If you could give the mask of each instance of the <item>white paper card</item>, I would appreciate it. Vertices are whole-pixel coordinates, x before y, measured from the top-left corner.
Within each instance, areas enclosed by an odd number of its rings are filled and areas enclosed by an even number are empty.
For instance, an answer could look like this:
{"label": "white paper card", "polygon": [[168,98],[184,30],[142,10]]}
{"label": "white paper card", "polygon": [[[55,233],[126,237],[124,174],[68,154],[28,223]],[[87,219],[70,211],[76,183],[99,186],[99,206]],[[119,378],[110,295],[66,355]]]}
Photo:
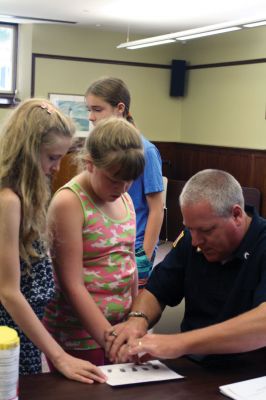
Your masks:
{"label": "white paper card", "polygon": [[261,377],[244,381],[222,386],[219,388],[222,393],[230,397],[235,400],[266,400],[266,376]]}
{"label": "white paper card", "polygon": [[185,378],[183,376],[178,374],[170,369],[164,364],[157,360],[153,360],[146,363],[140,364],[128,363],[107,365],[99,367],[104,373],[108,378],[107,383],[112,386],[124,385],[141,383],[148,382],[168,380]]}

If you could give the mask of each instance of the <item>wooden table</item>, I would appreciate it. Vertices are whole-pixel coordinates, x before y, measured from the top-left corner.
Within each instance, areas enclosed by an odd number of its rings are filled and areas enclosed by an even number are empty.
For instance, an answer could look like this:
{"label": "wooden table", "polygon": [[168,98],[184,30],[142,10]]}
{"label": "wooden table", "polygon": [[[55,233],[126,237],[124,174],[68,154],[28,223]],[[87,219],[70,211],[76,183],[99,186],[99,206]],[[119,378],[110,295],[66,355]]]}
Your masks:
{"label": "wooden table", "polygon": [[117,387],[112,387],[106,384],[98,384],[88,385],[68,380],[59,374],[41,374],[21,377],[19,385],[19,400],[87,400],[162,400],[221,400],[226,398],[219,393],[219,386],[222,385],[266,375],[266,348],[260,350],[236,356],[234,360],[216,363],[211,363],[204,365],[196,363],[186,358],[166,361],[167,365],[186,377],[182,380]]}

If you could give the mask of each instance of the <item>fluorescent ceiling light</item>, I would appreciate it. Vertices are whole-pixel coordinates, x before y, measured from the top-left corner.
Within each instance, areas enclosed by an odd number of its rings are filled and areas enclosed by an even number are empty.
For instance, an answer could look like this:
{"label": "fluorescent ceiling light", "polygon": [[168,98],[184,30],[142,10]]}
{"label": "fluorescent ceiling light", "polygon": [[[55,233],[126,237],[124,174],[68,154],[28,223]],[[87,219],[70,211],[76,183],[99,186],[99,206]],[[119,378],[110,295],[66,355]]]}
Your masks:
{"label": "fluorescent ceiling light", "polygon": [[159,45],[164,44],[175,42],[175,39],[164,39],[166,40],[156,41],[155,41],[151,43],[145,43],[134,45],[129,46],[126,48],[131,49],[135,49],[147,47]]}
{"label": "fluorescent ceiling light", "polygon": [[221,29],[205,32],[200,33],[192,35],[184,36],[175,38],[177,39],[175,40],[180,40],[180,41],[193,39],[196,38],[202,37],[219,34],[232,31],[240,30],[242,28],[240,27],[230,27],[232,28],[227,28]]}
{"label": "fluorescent ceiling light", "polygon": [[[157,45],[163,44],[170,43],[174,40],[188,40],[194,38],[201,37],[232,31],[238,30],[247,25],[255,24],[265,25],[266,21],[264,21],[265,17],[263,17],[260,21],[256,20],[241,20],[226,22],[198,28],[191,29],[183,31],[167,34],[151,37],[133,41],[128,41],[117,46],[117,48],[123,48],[134,49]],[[255,26],[260,26],[258,25],[252,25]]]}
{"label": "fluorescent ceiling light", "polygon": [[254,27],[266,25],[266,20],[258,22],[257,22],[245,24],[242,26],[247,27]]}
{"label": "fluorescent ceiling light", "polygon": [[9,19],[15,18],[13,16],[9,15],[0,15],[1,20],[2,19],[7,18],[11,18]]}

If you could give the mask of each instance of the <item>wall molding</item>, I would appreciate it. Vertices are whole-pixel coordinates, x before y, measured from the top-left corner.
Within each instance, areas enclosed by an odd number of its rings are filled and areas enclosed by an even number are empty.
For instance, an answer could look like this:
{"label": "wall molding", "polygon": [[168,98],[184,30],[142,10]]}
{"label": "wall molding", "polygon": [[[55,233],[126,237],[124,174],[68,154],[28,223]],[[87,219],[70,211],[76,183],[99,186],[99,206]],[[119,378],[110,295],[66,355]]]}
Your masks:
{"label": "wall molding", "polygon": [[225,170],[233,175],[239,182],[241,186],[258,188],[262,195],[261,212],[262,216],[266,218],[266,150],[217,146],[192,144],[177,142],[162,142],[156,141],[154,143],[159,150],[163,161],[163,174],[171,179],[178,180],[187,180],[198,171],[208,168],[212,168]]}
{"label": "wall molding", "polygon": [[[121,65],[139,67],[153,68],[164,69],[170,69],[173,67],[170,65],[164,64],[148,63],[117,60],[104,59],[94,58],[78,57],[57,55],[37,53],[32,53],[31,72],[31,97],[34,97],[35,93],[35,85],[36,63],[36,59],[46,59],[77,62],[96,63],[106,64]],[[188,70],[208,68],[228,67],[233,66],[238,66],[242,65],[264,63],[266,62],[266,58],[262,58],[258,59],[242,60],[236,61],[215,63],[211,64],[187,65],[186,68]]]}

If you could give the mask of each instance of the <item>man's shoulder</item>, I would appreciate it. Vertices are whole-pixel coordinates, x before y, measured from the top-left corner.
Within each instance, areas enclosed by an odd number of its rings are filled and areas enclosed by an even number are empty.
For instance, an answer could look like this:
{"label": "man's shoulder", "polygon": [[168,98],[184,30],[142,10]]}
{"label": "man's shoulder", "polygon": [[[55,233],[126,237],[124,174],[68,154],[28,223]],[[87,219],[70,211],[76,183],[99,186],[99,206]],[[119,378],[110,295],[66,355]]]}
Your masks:
{"label": "man's shoulder", "polygon": [[264,247],[266,252],[266,219],[262,217],[258,216],[257,220],[256,220],[251,233],[252,235],[251,237],[258,247]]}
{"label": "man's shoulder", "polygon": [[237,251],[238,256],[239,255],[243,254],[243,257],[246,258],[246,254],[252,254],[258,257],[266,252],[266,219],[262,217],[255,211],[251,214],[248,214],[252,219],[248,229],[244,236],[244,237]]}
{"label": "man's shoulder", "polygon": [[266,241],[266,218],[265,218],[261,216],[255,211],[251,217],[252,217],[252,219],[250,227],[251,235],[254,236],[252,235],[264,237]]}

